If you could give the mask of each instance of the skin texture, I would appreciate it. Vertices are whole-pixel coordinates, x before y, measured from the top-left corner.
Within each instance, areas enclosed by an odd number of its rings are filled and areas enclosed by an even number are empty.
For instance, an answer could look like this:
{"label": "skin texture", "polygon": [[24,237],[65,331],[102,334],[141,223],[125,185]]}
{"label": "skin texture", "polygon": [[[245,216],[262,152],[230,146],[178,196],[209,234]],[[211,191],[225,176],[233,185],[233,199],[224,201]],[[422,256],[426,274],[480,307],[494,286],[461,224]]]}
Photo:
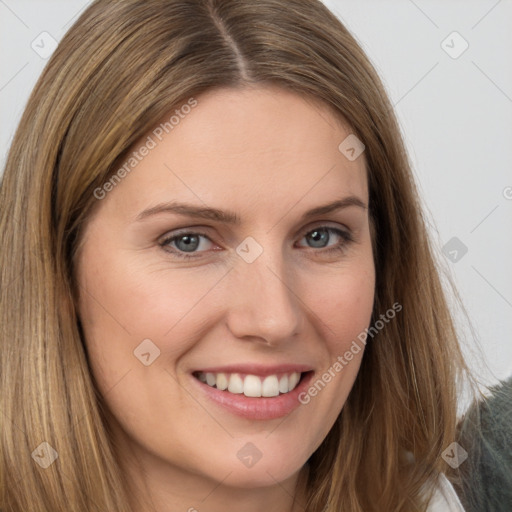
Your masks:
{"label": "skin texture", "polygon": [[[283,418],[261,421],[242,418],[209,401],[192,380],[191,372],[199,368],[249,362],[262,364],[307,363],[321,376],[371,322],[375,276],[367,208],[353,206],[302,220],[304,211],[352,195],[369,204],[364,155],[350,162],[337,148],[351,131],[324,106],[290,92],[270,87],[211,90],[197,98],[198,104],[101,202],[86,227],[76,272],[80,291],[79,308],[91,369],[106,406],[124,470],[134,479],[135,500],[150,502],[137,510],[223,512],[228,504],[235,510],[275,512],[302,510],[300,491],[293,505],[296,483],[304,464],[326,436],[341,411],[357,374],[364,351],[360,351],[315,398]],[[233,211],[242,219],[239,226],[162,212],[136,222],[137,214],[159,203],[173,200]],[[178,232],[205,234],[190,261],[173,256],[172,250],[187,254],[178,239],[163,247],[160,242]],[[147,338],[159,348],[161,354],[147,367],[134,354],[134,350]],[[250,235],[264,252],[249,264],[235,250]],[[263,454],[255,465],[246,468],[236,454],[249,441]],[[348,243],[335,233],[327,231],[322,246],[310,233],[323,225],[349,232],[354,240]],[[344,243],[342,251],[326,251]]]}

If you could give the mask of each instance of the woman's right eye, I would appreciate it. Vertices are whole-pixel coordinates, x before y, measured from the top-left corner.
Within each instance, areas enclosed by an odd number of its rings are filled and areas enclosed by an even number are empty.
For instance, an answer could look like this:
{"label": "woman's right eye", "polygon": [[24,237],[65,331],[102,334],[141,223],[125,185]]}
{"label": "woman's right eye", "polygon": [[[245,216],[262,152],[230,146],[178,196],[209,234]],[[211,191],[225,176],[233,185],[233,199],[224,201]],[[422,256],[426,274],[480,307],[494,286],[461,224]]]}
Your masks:
{"label": "woman's right eye", "polygon": [[190,258],[197,257],[195,253],[205,251],[197,251],[197,249],[204,246],[204,243],[201,243],[201,239],[205,239],[212,243],[208,236],[202,233],[192,232],[183,232],[178,234],[174,234],[171,236],[164,239],[160,244],[166,251],[170,252],[178,257],[185,258]]}

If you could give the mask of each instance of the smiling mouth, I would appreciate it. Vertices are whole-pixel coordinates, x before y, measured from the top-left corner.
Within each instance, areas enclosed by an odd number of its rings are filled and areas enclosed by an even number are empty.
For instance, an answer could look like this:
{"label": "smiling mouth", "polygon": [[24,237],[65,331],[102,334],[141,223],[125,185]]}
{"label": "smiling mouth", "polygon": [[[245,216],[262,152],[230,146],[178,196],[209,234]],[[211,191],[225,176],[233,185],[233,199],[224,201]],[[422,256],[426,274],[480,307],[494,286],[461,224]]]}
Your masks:
{"label": "smiling mouth", "polygon": [[291,372],[261,376],[249,374],[219,372],[218,373],[203,372],[200,371],[192,373],[194,377],[203,383],[213,388],[233,394],[244,395],[247,397],[275,397],[289,393],[297,387],[303,377],[310,372]]}

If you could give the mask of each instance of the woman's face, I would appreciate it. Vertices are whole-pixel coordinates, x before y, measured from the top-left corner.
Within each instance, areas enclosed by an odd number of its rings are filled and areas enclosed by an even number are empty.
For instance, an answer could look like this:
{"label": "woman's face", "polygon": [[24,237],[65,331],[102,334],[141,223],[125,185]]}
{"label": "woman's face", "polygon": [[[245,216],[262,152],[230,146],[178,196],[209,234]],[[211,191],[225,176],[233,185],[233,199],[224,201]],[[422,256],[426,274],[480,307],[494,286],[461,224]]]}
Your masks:
{"label": "woman's face", "polygon": [[[131,455],[142,473],[182,484],[180,492],[196,489],[198,479],[244,489],[273,485],[294,477],[328,433],[342,409],[360,367],[363,350],[353,350],[353,341],[369,325],[374,297],[374,268],[369,226],[367,185],[364,154],[355,159],[348,141],[338,148],[350,133],[327,108],[278,88],[214,90],[197,97],[195,107],[181,109],[178,117],[164,129],[160,126],[133,149],[140,155],[125,168],[131,171],[109,188],[86,228],[77,268],[80,296],[79,309],[91,368],[125,455]],[[344,356],[349,350],[353,356],[348,362]],[[338,208],[326,208],[338,201]]]}

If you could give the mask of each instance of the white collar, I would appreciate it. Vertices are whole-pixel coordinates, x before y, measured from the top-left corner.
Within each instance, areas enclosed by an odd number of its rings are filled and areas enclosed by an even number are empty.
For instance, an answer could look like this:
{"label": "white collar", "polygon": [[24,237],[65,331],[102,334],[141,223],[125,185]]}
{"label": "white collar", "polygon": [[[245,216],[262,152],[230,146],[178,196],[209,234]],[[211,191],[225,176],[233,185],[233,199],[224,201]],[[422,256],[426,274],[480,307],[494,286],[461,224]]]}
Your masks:
{"label": "white collar", "polygon": [[438,485],[430,502],[427,512],[464,512],[464,509],[453,487],[444,474],[441,474],[439,478]]}

